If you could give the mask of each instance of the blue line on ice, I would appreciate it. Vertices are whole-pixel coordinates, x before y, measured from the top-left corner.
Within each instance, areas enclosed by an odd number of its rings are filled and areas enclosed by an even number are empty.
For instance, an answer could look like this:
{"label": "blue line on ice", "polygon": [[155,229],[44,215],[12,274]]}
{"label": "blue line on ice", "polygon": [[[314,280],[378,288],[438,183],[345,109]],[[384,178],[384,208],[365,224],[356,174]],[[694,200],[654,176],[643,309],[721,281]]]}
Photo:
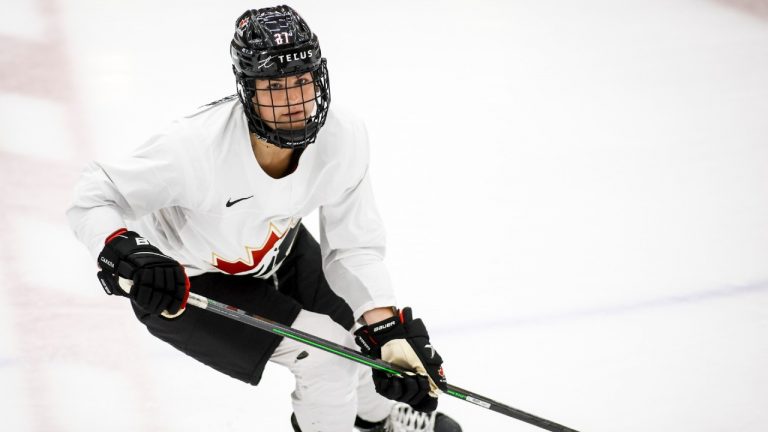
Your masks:
{"label": "blue line on ice", "polygon": [[539,325],[547,325],[565,321],[602,316],[621,315],[634,312],[694,304],[719,299],[735,297],[768,291],[768,281],[744,285],[723,287],[709,290],[704,290],[688,294],[667,296],[652,299],[621,304],[574,309],[531,316],[521,316],[501,317],[459,325],[443,326],[435,326],[432,332],[455,335],[463,333],[470,333],[475,334],[479,330],[491,331],[495,329]]}

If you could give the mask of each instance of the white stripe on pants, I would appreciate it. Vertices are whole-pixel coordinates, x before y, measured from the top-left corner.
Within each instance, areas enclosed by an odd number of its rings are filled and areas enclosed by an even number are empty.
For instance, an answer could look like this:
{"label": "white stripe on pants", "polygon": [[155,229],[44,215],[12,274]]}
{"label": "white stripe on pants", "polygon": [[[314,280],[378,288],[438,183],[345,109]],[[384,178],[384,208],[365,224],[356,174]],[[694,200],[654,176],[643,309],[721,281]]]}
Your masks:
{"label": "white stripe on pants", "polygon": [[[337,432],[352,431],[356,415],[368,421],[378,421],[383,419],[389,414],[393,402],[377,394],[372,381],[370,368],[338,356],[290,339],[284,338],[269,360],[288,368],[295,376],[296,386],[292,394],[293,408],[302,432]],[[357,350],[352,335],[326,315],[302,310],[291,327]],[[300,360],[296,358],[304,351],[309,355]]]}

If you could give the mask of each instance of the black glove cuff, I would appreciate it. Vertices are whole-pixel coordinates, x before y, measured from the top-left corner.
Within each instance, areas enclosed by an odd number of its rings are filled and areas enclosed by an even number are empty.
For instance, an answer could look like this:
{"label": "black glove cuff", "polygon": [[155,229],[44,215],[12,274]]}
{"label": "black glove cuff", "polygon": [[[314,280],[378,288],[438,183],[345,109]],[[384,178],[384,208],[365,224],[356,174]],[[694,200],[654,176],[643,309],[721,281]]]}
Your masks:
{"label": "black glove cuff", "polygon": [[144,252],[163,255],[160,251],[137,233],[132,231],[125,231],[110,238],[99,255],[98,260],[98,264],[101,269],[111,274],[115,277],[120,276],[127,279],[132,279],[136,267],[136,263],[125,259],[131,255]]}
{"label": "black glove cuff", "polygon": [[400,315],[397,314],[390,318],[368,325],[362,327],[355,332],[355,341],[364,354],[380,358],[380,347],[392,340],[405,338],[407,336],[401,321]]}
{"label": "black glove cuff", "polygon": [[377,341],[370,336],[367,326],[364,326],[354,332],[355,340],[356,344],[360,347],[362,353],[367,356],[377,358],[381,358],[381,353],[380,346]]}
{"label": "black glove cuff", "polygon": [[128,293],[121,289],[117,281],[117,278],[112,274],[106,271],[102,270],[97,273],[97,277],[101,284],[105,292],[109,295],[118,295],[128,297]]}
{"label": "black glove cuff", "polygon": [[392,317],[367,326],[369,334],[377,341],[379,345],[383,345],[392,340],[404,338],[406,337],[406,330],[403,326],[399,314]]}

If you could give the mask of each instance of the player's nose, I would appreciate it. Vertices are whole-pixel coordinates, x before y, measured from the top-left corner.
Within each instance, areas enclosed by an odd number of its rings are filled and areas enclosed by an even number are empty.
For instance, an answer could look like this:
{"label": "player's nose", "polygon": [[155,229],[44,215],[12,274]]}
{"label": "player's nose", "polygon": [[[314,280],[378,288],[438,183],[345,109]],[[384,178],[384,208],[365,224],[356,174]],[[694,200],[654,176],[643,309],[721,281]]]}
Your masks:
{"label": "player's nose", "polygon": [[305,102],[303,92],[301,87],[297,86],[289,89],[288,92],[288,100],[291,105],[295,104],[299,104]]}

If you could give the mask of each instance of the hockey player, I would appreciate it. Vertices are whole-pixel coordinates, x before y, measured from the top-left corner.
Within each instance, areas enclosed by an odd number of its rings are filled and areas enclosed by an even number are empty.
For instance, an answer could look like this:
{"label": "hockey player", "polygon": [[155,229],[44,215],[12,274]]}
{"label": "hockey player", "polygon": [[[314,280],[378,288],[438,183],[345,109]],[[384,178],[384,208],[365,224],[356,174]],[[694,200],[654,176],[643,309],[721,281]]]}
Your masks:
{"label": "hockey player", "polygon": [[[287,367],[295,376],[292,425],[296,431],[350,431],[354,426],[363,431],[417,431],[460,432],[458,423],[436,411],[438,392],[447,388],[440,355],[432,348],[425,325],[408,308],[398,309],[383,261],[385,233],[374,203],[368,171],[368,146],[366,130],[359,120],[330,109],[329,77],[317,37],[293,8],[282,6],[247,11],[238,18],[230,49],[238,94],[206,105],[138,148],[131,156],[113,163],[91,163],[82,175],[67,215],[76,236],[87,246],[99,264],[98,278],[108,294],[129,296],[136,315],[150,333],[192,357],[225,374],[256,386],[268,361]],[[353,329],[363,352],[417,372],[404,378],[389,376],[341,358],[198,309],[185,307],[189,290],[347,346],[354,346]],[[320,245],[302,225],[301,218],[319,208]]]}

